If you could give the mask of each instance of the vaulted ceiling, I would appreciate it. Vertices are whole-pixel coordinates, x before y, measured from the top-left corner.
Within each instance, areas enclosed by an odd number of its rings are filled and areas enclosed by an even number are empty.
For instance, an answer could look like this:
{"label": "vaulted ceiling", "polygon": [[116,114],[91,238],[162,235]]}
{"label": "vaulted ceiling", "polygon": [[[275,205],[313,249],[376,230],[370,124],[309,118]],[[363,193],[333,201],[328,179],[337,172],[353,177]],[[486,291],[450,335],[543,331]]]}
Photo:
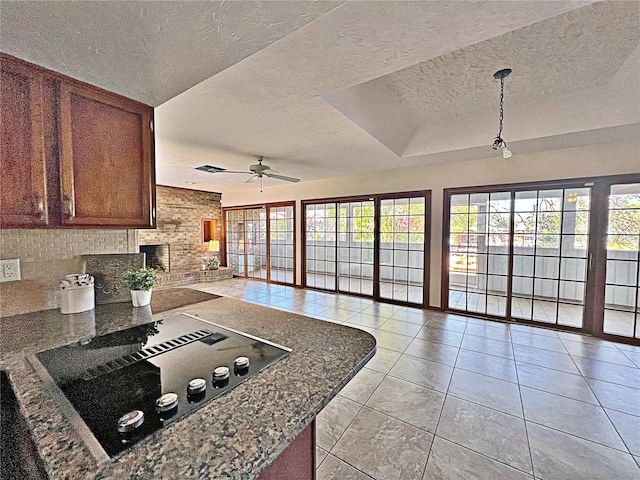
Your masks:
{"label": "vaulted ceiling", "polygon": [[[155,106],[157,178],[159,184],[223,192],[251,187],[243,175],[201,172],[193,168],[205,164],[245,172],[259,154],[267,157],[266,163],[283,174],[309,180],[413,166],[495,156],[490,146],[498,128],[499,85],[492,73],[507,66],[514,71],[505,81],[505,138],[514,154],[630,139],[640,137],[640,5],[639,1],[528,1],[501,1],[225,2],[1,2],[0,50]],[[267,179],[264,186],[280,184],[279,180]]]}

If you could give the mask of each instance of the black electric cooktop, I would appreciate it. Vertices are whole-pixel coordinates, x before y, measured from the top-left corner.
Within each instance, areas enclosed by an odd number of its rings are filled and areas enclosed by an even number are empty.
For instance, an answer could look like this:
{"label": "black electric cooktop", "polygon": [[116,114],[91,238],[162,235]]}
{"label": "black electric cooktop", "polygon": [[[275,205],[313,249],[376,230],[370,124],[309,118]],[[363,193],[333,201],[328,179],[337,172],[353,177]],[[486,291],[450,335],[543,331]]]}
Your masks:
{"label": "black electric cooktop", "polygon": [[[86,340],[37,354],[37,359],[79,415],[109,457],[116,455],[157,430],[161,429],[208,403],[289,354],[289,349],[182,313],[162,320]],[[43,376],[42,368],[37,368]]]}

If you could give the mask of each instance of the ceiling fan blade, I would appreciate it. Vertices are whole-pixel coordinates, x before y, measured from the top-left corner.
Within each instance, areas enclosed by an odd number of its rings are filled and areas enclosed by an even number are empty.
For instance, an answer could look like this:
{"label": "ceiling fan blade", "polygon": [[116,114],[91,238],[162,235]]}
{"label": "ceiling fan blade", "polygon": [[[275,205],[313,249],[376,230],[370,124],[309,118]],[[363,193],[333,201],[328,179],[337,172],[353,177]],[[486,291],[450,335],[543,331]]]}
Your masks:
{"label": "ceiling fan blade", "polygon": [[238,171],[232,171],[219,167],[208,165],[202,165],[204,166],[196,167],[195,169],[209,173],[234,173],[251,174],[254,172]]}
{"label": "ceiling fan blade", "polygon": [[273,174],[266,174],[268,177],[282,180],[290,182],[298,182],[301,180],[300,179],[281,175]]}
{"label": "ceiling fan blade", "polygon": [[280,172],[270,169],[265,169],[267,170],[262,170],[262,173],[269,175],[274,174],[276,174]]}
{"label": "ceiling fan blade", "polygon": [[254,175],[250,177],[245,183],[253,183],[257,181],[259,177],[259,175]]}

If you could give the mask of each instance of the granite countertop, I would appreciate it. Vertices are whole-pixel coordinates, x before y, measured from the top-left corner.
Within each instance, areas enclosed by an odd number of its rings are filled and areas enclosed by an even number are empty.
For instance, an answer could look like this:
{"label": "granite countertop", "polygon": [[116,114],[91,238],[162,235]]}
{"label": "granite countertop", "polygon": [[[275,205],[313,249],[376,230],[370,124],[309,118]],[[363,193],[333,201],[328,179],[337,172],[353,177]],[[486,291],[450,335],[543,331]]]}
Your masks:
{"label": "granite countertop", "polygon": [[[124,303],[98,306],[95,310],[81,314],[65,315],[53,310],[0,319],[0,368],[7,370],[21,408],[50,478],[124,478],[147,479],[172,478],[208,478],[253,479],[280,454],[375,353],[375,339],[367,332],[332,323],[185,288],[155,290],[151,307],[136,308]],[[290,355],[193,413],[139,443],[119,457],[98,464],[27,360],[28,355],[98,335],[165,318],[179,312],[184,312],[292,348]]]}

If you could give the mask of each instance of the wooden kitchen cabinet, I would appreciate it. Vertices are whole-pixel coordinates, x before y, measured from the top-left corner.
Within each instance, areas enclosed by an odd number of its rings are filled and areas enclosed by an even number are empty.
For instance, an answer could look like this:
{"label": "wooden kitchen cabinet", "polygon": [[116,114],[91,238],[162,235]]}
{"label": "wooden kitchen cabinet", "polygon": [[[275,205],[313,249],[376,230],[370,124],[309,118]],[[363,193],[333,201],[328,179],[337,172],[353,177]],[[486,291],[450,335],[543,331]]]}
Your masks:
{"label": "wooden kitchen cabinet", "polygon": [[[36,227],[155,228],[155,180],[153,138],[153,111],[151,107],[2,54],[3,81],[2,86],[2,200],[0,222],[4,228],[31,228]],[[5,69],[12,82],[5,84]],[[18,78],[13,71],[24,72]]]}
{"label": "wooden kitchen cabinet", "polygon": [[62,220],[65,225],[85,225],[150,226],[152,202],[151,181],[152,111],[149,107],[84,86],[62,82],[60,87],[61,173],[61,186],[63,210]]}
{"label": "wooden kitchen cabinet", "polygon": [[1,74],[0,111],[2,143],[0,157],[0,226],[10,225],[24,227],[47,226],[48,219],[43,114],[43,77],[40,71],[28,68],[24,64],[2,60],[0,67]]}

